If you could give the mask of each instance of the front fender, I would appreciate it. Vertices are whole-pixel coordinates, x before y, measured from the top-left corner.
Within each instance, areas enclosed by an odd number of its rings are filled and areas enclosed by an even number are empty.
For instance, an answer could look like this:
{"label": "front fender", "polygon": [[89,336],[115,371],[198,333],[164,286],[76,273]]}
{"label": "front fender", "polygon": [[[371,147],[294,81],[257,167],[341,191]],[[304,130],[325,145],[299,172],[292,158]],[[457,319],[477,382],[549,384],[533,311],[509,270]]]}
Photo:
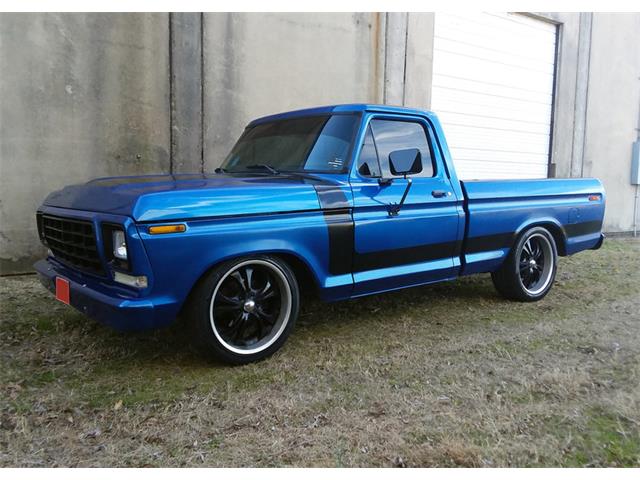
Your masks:
{"label": "front fender", "polygon": [[185,222],[187,229],[184,233],[154,234],[148,233],[149,224],[139,224],[138,228],[148,256],[155,279],[155,291],[173,295],[183,302],[199,278],[214,266],[229,259],[258,254],[277,253],[292,255],[302,261],[316,280],[322,297],[329,300],[349,297],[353,282],[351,274],[331,275],[328,270],[329,260],[329,235],[326,221],[321,211],[299,213],[251,216],[201,220]]}

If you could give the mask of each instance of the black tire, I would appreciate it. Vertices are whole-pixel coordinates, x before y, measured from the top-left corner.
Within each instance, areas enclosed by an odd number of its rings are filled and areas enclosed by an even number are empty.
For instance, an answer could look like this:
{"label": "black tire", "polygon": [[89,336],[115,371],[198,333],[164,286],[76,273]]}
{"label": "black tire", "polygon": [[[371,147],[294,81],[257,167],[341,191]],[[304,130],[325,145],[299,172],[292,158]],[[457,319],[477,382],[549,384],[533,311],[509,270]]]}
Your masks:
{"label": "black tire", "polygon": [[261,255],[231,260],[214,268],[203,277],[189,297],[186,313],[192,328],[193,339],[197,346],[224,362],[234,364],[244,364],[264,359],[278,350],[284,343],[294,327],[299,311],[300,295],[295,275],[285,262],[274,256]]}
{"label": "black tire", "polygon": [[531,302],[540,300],[548,293],[552,286],[555,278],[557,267],[557,248],[554,238],[545,227],[534,227],[527,230],[520,235],[501,268],[491,274],[494,285],[498,291],[506,298],[526,302]]}

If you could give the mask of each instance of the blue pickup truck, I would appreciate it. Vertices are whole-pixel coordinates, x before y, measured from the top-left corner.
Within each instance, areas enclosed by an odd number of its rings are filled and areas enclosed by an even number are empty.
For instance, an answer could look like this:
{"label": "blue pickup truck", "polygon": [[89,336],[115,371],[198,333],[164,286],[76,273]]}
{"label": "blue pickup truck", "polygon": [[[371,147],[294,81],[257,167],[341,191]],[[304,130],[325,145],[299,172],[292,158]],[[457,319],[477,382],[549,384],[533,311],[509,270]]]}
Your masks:
{"label": "blue pickup truck", "polygon": [[224,362],[244,363],[264,358],[281,347],[293,328],[299,311],[301,287],[315,290],[324,301],[338,301],[490,271],[496,289],[506,298],[521,301],[540,301],[552,287],[559,257],[601,247],[605,198],[602,184],[596,179],[571,179],[459,181],[440,123],[433,113],[401,107],[354,104],[306,109],[259,118],[249,124],[219,169],[212,173],[103,178],[50,193],[36,214],[40,239],[49,250],[47,258],[34,264],[43,284],[61,300],[89,316],[118,329],[143,329],[168,325],[181,313],[193,328],[193,339]]}

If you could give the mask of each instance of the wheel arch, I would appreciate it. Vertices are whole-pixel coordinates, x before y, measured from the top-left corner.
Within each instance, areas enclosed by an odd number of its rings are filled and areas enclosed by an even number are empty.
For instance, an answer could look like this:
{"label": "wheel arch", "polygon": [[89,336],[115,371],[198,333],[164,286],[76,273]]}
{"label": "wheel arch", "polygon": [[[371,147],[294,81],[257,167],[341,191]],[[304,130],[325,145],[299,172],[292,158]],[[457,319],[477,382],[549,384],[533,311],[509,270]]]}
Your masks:
{"label": "wheel arch", "polygon": [[294,252],[288,251],[270,250],[249,252],[244,254],[230,255],[226,257],[218,259],[203,270],[190,287],[189,292],[182,306],[182,310],[189,303],[189,299],[198,286],[206,277],[211,271],[223,264],[230,261],[260,256],[267,256],[276,257],[285,262],[292,270],[297,281],[301,292],[310,291],[317,294],[320,288],[320,283],[313,269],[301,256]]}
{"label": "wheel arch", "polygon": [[522,224],[515,232],[510,250],[515,246],[518,238],[525,232],[535,227],[542,227],[548,230],[552,236],[556,245],[557,252],[559,256],[567,256],[566,240],[566,236],[562,226],[556,219],[540,219],[538,220],[530,221]]}

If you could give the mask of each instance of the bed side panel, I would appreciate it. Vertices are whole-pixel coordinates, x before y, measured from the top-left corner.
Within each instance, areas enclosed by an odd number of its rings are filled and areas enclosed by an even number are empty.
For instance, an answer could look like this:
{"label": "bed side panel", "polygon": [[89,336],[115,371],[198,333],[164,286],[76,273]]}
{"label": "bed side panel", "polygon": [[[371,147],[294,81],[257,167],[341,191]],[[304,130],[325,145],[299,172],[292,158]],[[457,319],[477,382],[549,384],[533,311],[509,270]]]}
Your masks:
{"label": "bed side panel", "polygon": [[463,181],[469,215],[465,248],[463,254],[464,274],[493,271],[500,267],[518,235],[524,230],[535,225],[545,225],[557,235],[559,252],[568,255],[596,246],[600,238],[605,205],[604,189],[598,179],[543,179],[535,180]]}

